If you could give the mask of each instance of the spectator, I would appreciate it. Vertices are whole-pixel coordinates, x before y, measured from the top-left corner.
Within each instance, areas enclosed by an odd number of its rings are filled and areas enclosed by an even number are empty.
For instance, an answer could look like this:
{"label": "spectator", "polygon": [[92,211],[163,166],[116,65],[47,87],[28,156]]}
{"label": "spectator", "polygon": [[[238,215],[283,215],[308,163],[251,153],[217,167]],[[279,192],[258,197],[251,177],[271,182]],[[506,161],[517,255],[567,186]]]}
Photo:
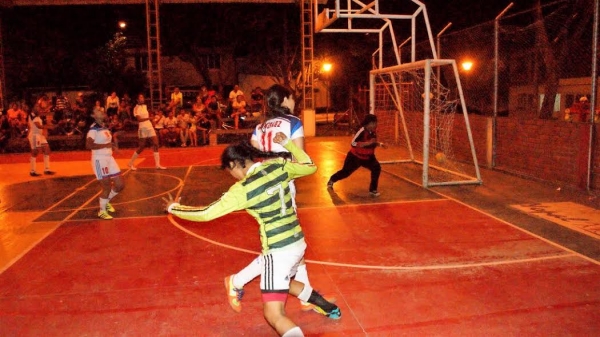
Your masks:
{"label": "spectator", "polygon": [[181,143],[181,147],[186,147],[189,136],[190,116],[190,115],[187,111],[183,110],[181,110],[177,117],[180,136]]}
{"label": "spectator", "polygon": [[222,128],[223,123],[222,121],[222,117],[221,110],[219,104],[215,95],[211,96],[210,101],[207,105],[208,113],[208,117],[216,128]]}
{"label": "spectator", "polygon": [[67,115],[71,114],[70,108],[70,104],[67,97],[63,95],[62,91],[58,91],[56,99],[53,118],[56,123],[64,123],[66,118],[71,118]]}
{"label": "spectator", "polygon": [[165,117],[163,111],[159,108],[156,113],[152,122],[159,140],[159,146],[164,146],[164,137],[163,128],[164,130]]}
{"label": "spectator", "polygon": [[264,101],[264,96],[263,91],[260,87],[256,87],[251,93],[250,107],[250,111],[255,112],[261,112],[263,111]]}
{"label": "spectator", "polygon": [[201,100],[204,105],[208,105],[212,96],[216,96],[216,91],[214,90],[208,90],[206,86],[207,85],[203,85],[200,90],[199,95],[201,98]]}
{"label": "spectator", "polygon": [[171,93],[171,99],[168,107],[169,109],[173,108],[177,109],[175,111],[176,115],[182,109],[183,105],[183,95],[179,88],[175,86],[173,93]]}
{"label": "spectator", "polygon": [[178,124],[177,118],[175,117],[175,113],[174,109],[169,112],[168,117],[165,118],[163,131],[165,144],[172,146],[176,145],[178,136],[179,134],[179,130],[177,126]]}
{"label": "spectator", "polygon": [[112,137],[115,148],[117,151],[119,148],[119,139],[120,135],[122,135],[124,131],[124,124],[119,118],[117,114],[116,114],[109,118],[108,128],[111,133],[112,133]]}
{"label": "spectator", "polygon": [[233,118],[234,122],[234,128],[237,129],[239,128],[239,120],[244,117],[246,117],[247,112],[246,109],[246,102],[243,94],[239,94],[233,104],[232,103],[233,112],[231,116]]}
{"label": "spectator", "polygon": [[11,136],[11,129],[10,124],[9,124],[7,115],[1,114],[0,115],[0,153],[5,153],[6,151],[6,146]]}
{"label": "spectator", "polygon": [[236,100],[239,95],[244,95],[244,94],[240,89],[239,85],[236,84],[233,89],[229,94],[229,104],[233,104]]}
{"label": "spectator", "polygon": [[117,114],[120,104],[119,98],[116,93],[114,90],[107,98],[105,108],[106,114],[110,120],[112,116]]}

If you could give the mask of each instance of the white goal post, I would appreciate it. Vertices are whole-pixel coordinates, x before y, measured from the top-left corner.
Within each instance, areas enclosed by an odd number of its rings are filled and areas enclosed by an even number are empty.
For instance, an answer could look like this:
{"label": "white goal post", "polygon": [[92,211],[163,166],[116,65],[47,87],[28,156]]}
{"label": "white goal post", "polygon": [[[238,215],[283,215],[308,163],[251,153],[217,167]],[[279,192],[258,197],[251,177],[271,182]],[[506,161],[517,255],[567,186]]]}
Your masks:
{"label": "white goal post", "polygon": [[423,60],[370,71],[370,113],[378,116],[378,139],[393,145],[388,151],[393,151],[393,159],[381,163],[410,163],[418,165],[422,168],[422,185],[426,187],[445,185],[478,184],[482,183],[467,111],[455,59],[427,59]]}

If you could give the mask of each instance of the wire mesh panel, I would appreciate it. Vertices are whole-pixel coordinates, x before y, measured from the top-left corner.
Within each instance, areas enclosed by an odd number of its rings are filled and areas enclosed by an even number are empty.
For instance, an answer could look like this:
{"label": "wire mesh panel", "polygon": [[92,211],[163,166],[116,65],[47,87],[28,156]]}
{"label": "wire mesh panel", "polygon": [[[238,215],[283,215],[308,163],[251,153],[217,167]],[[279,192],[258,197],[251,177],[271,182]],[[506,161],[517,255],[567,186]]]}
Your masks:
{"label": "wire mesh panel", "polygon": [[371,72],[372,100],[373,113],[378,117],[378,137],[385,142],[394,145],[394,159],[389,163],[415,163],[423,166],[423,185],[427,186],[472,183],[481,183],[468,122],[468,115],[458,109],[463,101],[457,76],[457,68],[454,60],[428,60],[399,66],[381,69]]}

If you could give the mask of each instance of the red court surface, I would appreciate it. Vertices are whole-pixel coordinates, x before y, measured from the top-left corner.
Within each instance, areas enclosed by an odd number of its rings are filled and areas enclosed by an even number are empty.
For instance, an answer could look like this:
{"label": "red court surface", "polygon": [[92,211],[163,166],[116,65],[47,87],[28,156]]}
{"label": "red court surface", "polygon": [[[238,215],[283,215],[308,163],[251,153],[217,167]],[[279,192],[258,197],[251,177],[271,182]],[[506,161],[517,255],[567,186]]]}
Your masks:
{"label": "red court surface", "polygon": [[[530,183],[486,173],[483,186],[426,190],[410,181],[411,172],[384,165],[380,183],[381,198],[370,198],[366,192],[368,172],[360,170],[328,191],[324,185],[330,175],[341,167],[347,147],[347,138],[308,141],[308,150],[320,169],[315,175],[297,180],[299,216],[306,235],[308,268],[312,286],[329,297],[335,297],[343,315],[337,322],[313,312],[302,312],[297,299],[289,297],[285,311],[309,336],[597,336],[600,329],[600,266],[593,245],[599,241],[556,224],[512,209],[505,204],[549,197],[541,185],[534,196]],[[161,200],[168,192],[181,196],[184,204],[203,205],[213,201],[235,181],[215,166],[223,146],[195,149],[161,149],[162,163],[170,168],[163,171],[154,170],[151,152],[144,152],[137,172],[125,171],[126,189],[113,200],[117,213],[115,220],[105,221],[95,218],[98,186],[93,179],[87,153],[56,153],[51,156],[57,176],[36,180],[27,176],[27,155],[2,156],[0,170],[11,167],[11,173],[3,175],[1,194],[2,220],[0,263],[0,336],[277,336],[263,318],[258,279],[246,286],[242,313],[233,313],[226,300],[222,278],[241,269],[254,258],[260,248],[256,223],[248,214],[240,211],[208,223],[195,223],[164,215]],[[514,199],[497,203],[499,178],[510,189]],[[133,150],[125,150],[116,156],[123,169]],[[530,186],[526,192],[518,192],[518,184]]]}

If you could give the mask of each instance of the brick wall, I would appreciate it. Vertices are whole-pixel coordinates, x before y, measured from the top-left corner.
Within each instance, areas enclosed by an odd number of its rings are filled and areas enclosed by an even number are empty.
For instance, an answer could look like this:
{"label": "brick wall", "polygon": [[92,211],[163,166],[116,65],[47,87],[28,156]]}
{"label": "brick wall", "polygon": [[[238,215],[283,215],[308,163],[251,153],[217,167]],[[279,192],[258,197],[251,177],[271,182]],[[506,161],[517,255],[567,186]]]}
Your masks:
{"label": "brick wall", "polygon": [[[526,176],[551,182],[585,187],[590,126],[583,123],[567,123],[561,120],[545,120],[534,118],[527,119],[515,117],[499,117],[497,121],[496,168]],[[487,117],[470,115],[470,122],[480,166],[486,166],[486,139]],[[600,142],[596,136],[594,147],[592,177],[600,176]],[[468,149],[460,143],[454,142],[463,157]],[[594,178],[591,185],[594,190],[600,190],[600,179]],[[455,128],[464,128],[457,119]],[[594,133],[598,132],[597,124]]]}

